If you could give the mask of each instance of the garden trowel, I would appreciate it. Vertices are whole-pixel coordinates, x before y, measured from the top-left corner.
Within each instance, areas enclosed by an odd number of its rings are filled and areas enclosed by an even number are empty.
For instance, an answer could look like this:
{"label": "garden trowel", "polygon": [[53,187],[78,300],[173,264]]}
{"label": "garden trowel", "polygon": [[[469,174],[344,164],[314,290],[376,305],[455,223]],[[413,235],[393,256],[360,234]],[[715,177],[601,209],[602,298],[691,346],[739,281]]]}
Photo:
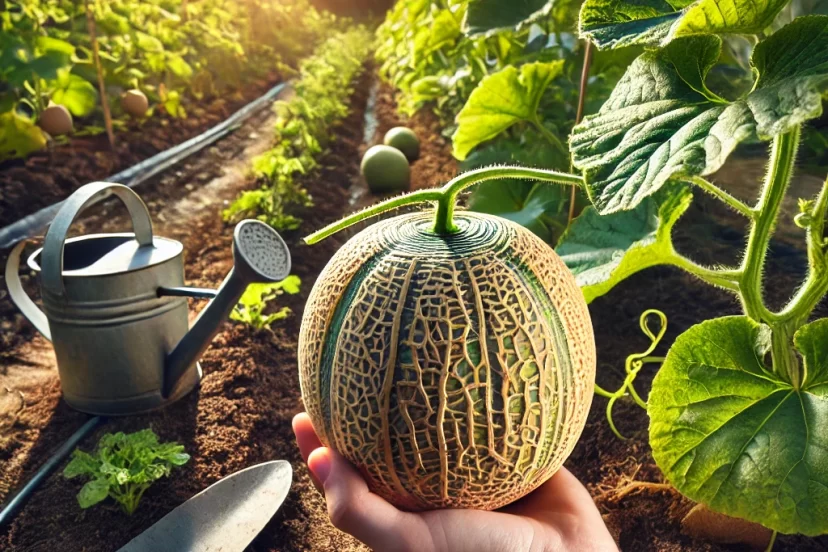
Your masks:
{"label": "garden trowel", "polygon": [[286,498],[292,481],[292,467],[287,461],[281,460],[263,463],[247,468],[223,478],[176,508],[117,552],[197,551],[202,552],[242,552],[270,520]]}

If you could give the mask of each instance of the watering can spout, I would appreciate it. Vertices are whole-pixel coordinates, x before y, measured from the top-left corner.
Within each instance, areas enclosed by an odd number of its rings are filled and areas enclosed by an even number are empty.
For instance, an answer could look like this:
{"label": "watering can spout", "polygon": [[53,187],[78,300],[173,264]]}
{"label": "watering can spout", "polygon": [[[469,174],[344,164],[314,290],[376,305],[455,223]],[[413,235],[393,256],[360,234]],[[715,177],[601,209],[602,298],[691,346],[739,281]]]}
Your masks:
{"label": "watering can spout", "polygon": [[234,232],[233,250],[234,266],[226,277],[212,301],[202,310],[191,328],[168,355],[166,361],[163,391],[165,397],[171,395],[180,381],[209,345],[212,339],[218,331],[222,321],[228,317],[249,284],[277,282],[285,278],[290,272],[290,256],[287,246],[277,232],[269,226],[257,220],[244,220],[237,225]]}

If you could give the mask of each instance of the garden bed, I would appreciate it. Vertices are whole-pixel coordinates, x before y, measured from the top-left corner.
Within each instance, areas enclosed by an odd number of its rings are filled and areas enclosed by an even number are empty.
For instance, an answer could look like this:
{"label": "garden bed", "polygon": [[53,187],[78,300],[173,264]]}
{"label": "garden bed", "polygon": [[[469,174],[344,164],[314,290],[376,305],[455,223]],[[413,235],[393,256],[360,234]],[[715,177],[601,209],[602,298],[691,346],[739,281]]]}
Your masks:
{"label": "garden bed", "polygon": [[192,107],[187,118],[176,119],[162,113],[144,121],[128,120],[125,129],[117,133],[114,152],[110,147],[105,133],[89,136],[77,137],[34,153],[23,159],[13,159],[0,163],[0,227],[6,226],[25,216],[65,198],[81,185],[106,178],[204,132],[222,121],[237,110],[260,96],[281,80],[280,75],[274,73],[224,97],[204,101]]}
{"label": "garden bed", "polygon": [[[288,499],[250,550],[361,550],[359,543],[334,529],[328,521],[323,499],[311,484],[293,439],[289,420],[302,409],[296,364],[296,347],[303,305],[318,273],[348,235],[336,235],[310,248],[299,243],[302,235],[374,200],[359,180],[359,161],[364,148],[364,114],[374,76],[367,71],[356,86],[348,119],[335,129],[337,139],[322,160],[323,171],[303,181],[317,205],[305,213],[303,230],[284,234],[294,258],[294,273],[302,279],[302,293],[278,300],[294,312],[267,332],[227,321],[201,362],[206,375],[199,390],[158,413],[111,420],[81,445],[88,450],[102,432],[132,431],[151,426],[162,439],[182,442],[193,460],[150,489],[135,514],[128,518],[109,502],[88,511],[79,510],[75,498],[79,485],[56,474],[48,479],[8,528],[0,529],[0,548],[11,550],[109,551],[117,549],[179,504],[223,476],[261,461],[283,458],[291,461],[296,476]],[[633,403],[619,403],[614,420],[629,439],[623,442],[613,435],[604,417],[605,399],[596,398],[583,437],[566,465],[588,486],[623,551],[713,551],[737,549],[692,540],[680,533],[680,518],[693,505],[671,491],[635,491],[617,500],[629,479],[660,482],[646,439],[647,415]],[[28,337],[9,343],[0,360],[4,380],[0,404],[0,502],[29,477],[57,446],[88,418],[70,409],[61,399],[58,379],[48,342]],[[623,282],[607,297],[597,299],[590,307],[598,349],[598,380],[607,389],[619,384],[626,355],[645,349],[648,343],[638,328],[638,317],[646,308],[661,308],[670,320],[664,348],[680,333],[701,320],[739,311],[732,296],[699,283],[677,269],[650,269]],[[231,266],[232,226],[223,223],[217,213],[225,201],[253,182],[215,167],[203,184],[217,193],[198,198],[202,188],[166,196],[162,189],[182,189],[193,175],[167,175],[167,185],[152,185],[140,194],[150,203],[158,233],[179,239],[185,244],[187,283],[199,286],[217,286]],[[726,262],[722,257],[743,239],[736,216],[705,199],[694,203],[679,230],[678,249],[692,251],[701,262]],[[447,181],[457,170],[436,118],[424,111],[407,122],[421,137],[422,156],[412,167],[412,179],[417,187],[430,187]],[[785,299],[804,269],[804,255],[797,247],[788,204],[780,239],[775,243],[768,271],[775,279],[773,303]],[[214,152],[235,143],[236,158],[250,155],[255,133],[270,128],[269,121],[258,117],[240,132],[192,159],[193,166],[223,162]],[[376,97],[374,142],[399,121],[389,89],[381,87]],[[762,165],[747,158],[733,165],[737,169],[721,177],[736,186],[751,181]],[[828,540],[780,536],[775,550],[823,550]],[[114,229],[125,221],[101,208],[83,222],[86,229]],[[3,332],[26,325],[6,310],[2,314]],[[655,370],[644,369],[638,389],[646,389]],[[800,177],[795,184],[807,188],[812,180]]]}

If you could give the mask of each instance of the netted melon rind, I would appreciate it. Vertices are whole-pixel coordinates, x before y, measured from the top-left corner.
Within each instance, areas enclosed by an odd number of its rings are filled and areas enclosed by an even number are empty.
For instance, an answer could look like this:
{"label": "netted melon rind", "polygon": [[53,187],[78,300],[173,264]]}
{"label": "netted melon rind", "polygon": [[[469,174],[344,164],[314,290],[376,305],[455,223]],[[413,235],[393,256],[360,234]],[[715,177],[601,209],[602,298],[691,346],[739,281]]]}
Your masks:
{"label": "netted melon rind", "polygon": [[595,369],[595,351],[588,311],[573,276],[548,246],[519,225],[488,215],[465,213],[456,216],[467,232],[445,240],[428,234],[429,215],[404,215],[376,224],[349,241],[329,263],[311,294],[302,324],[299,358],[303,398],[320,437],[360,468],[373,491],[405,509],[456,507],[494,509],[520,498],[552,476],[566,459],[583,428],[589,408]]}

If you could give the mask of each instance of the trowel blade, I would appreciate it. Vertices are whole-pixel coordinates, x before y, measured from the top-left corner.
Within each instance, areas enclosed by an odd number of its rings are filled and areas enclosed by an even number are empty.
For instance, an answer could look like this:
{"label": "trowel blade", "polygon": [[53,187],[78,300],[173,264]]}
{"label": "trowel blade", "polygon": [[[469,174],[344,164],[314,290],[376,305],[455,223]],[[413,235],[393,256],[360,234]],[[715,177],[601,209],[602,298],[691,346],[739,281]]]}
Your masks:
{"label": "trowel blade", "polygon": [[197,551],[202,552],[242,552],[274,515],[287,496],[292,480],[292,467],[287,461],[279,460],[255,465],[225,477],[176,508],[117,552]]}

